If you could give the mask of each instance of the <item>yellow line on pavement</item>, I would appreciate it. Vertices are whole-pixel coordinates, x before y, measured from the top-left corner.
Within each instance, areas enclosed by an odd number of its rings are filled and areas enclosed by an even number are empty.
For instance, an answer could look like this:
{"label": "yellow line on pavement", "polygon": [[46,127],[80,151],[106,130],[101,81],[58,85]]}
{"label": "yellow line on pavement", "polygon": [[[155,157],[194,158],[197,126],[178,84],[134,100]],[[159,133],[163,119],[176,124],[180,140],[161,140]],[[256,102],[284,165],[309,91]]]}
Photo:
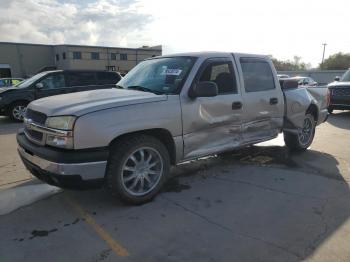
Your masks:
{"label": "yellow line on pavement", "polygon": [[68,202],[74,209],[85,221],[107,244],[118,256],[129,256],[129,252],[115,240],[113,239],[111,235],[96,222],[93,217],[86,212],[78,203],[71,198],[67,197]]}

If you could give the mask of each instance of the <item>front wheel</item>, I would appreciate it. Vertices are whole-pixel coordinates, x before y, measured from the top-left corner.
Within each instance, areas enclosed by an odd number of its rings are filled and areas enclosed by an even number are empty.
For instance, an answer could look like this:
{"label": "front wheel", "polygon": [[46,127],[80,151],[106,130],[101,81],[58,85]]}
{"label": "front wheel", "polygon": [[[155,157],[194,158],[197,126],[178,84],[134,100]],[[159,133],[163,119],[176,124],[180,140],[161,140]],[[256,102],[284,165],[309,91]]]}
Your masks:
{"label": "front wheel", "polygon": [[16,102],[11,106],[9,111],[9,115],[11,119],[18,122],[22,122],[23,121],[27,106],[27,103],[23,102]]}
{"label": "front wheel", "polygon": [[303,151],[307,149],[311,144],[313,140],[315,133],[316,124],[314,116],[311,114],[307,113],[304,118],[303,127],[299,129],[297,134],[286,132],[284,134],[284,140],[287,147],[294,151]]}
{"label": "front wheel", "polygon": [[333,108],[329,107],[328,106],[328,111],[331,115],[333,112]]}
{"label": "front wheel", "polygon": [[118,195],[121,200],[133,204],[141,204],[150,201],[157,194],[168,177],[170,166],[170,159],[169,154],[165,146],[157,139],[153,137],[144,135],[140,135],[126,138],[112,146],[111,153],[107,169],[106,178],[107,186],[111,189],[114,194]]}

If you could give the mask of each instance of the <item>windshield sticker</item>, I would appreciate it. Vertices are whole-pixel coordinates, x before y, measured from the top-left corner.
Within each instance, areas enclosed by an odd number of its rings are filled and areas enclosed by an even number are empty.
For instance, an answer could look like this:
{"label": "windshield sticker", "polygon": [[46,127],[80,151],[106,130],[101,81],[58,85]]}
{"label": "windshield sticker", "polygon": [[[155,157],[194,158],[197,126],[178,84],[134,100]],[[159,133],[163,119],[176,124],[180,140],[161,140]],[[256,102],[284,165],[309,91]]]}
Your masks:
{"label": "windshield sticker", "polygon": [[162,75],[170,75],[179,76],[181,74],[182,70],[180,69],[165,69],[162,73]]}

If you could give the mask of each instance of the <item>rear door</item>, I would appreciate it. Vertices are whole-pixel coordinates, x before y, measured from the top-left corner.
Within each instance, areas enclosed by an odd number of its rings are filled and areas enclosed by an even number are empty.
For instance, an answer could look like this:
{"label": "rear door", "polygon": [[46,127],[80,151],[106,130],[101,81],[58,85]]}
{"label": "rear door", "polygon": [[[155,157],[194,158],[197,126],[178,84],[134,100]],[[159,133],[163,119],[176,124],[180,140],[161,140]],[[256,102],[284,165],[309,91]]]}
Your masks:
{"label": "rear door", "polygon": [[102,88],[108,88],[115,87],[118,82],[119,82],[121,78],[117,73],[111,72],[97,72],[96,75],[97,81],[97,85],[101,87]]}
{"label": "rear door", "polygon": [[87,71],[68,71],[66,74],[68,85],[69,86],[71,91],[69,92],[77,92],[91,90],[98,89],[96,77],[96,73],[92,71],[91,72]]}
{"label": "rear door", "polygon": [[283,125],[284,103],[283,93],[279,86],[278,81],[274,67],[270,61],[262,57],[246,56],[236,55],[236,59],[240,73],[240,78],[242,86],[243,106],[244,111],[242,121],[243,121],[242,128],[244,143],[253,143],[269,139],[278,135]]}

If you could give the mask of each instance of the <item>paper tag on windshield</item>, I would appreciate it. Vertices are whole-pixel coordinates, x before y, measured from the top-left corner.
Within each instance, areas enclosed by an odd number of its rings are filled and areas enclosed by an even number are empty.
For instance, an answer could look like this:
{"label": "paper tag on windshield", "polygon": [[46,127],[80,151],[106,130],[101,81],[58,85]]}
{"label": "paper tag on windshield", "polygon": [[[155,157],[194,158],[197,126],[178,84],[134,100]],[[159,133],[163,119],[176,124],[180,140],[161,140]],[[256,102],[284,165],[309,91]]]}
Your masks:
{"label": "paper tag on windshield", "polygon": [[162,75],[170,75],[179,76],[181,74],[182,70],[180,69],[165,69],[162,73]]}

